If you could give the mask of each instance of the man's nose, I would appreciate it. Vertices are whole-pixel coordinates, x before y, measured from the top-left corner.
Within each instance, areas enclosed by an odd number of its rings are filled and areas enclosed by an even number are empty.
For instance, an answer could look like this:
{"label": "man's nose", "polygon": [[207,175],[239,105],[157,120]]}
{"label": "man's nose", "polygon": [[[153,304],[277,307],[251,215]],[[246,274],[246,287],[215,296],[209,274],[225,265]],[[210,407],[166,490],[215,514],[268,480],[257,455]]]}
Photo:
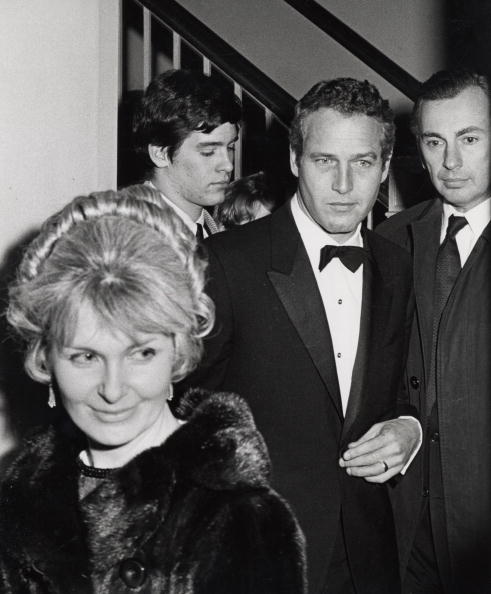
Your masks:
{"label": "man's nose", "polygon": [[347,165],[339,164],[337,168],[334,176],[334,180],[332,186],[333,190],[341,194],[349,193],[352,189],[352,176],[350,167]]}
{"label": "man's nose", "polygon": [[457,144],[447,144],[444,155],[444,168],[451,170],[458,168],[462,166],[462,160],[460,150]]}
{"label": "man's nose", "polygon": [[234,168],[234,152],[229,150],[230,149],[225,149],[221,155],[221,158],[218,164],[218,171],[224,171],[228,173],[232,172]]}

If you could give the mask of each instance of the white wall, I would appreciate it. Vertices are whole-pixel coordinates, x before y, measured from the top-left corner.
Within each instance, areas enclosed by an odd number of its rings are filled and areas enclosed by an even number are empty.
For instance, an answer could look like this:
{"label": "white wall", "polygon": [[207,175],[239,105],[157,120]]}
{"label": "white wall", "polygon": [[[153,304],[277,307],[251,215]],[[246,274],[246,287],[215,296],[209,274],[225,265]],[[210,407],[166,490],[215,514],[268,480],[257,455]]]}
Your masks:
{"label": "white wall", "polygon": [[25,233],[37,227],[47,216],[77,194],[116,186],[116,160],[118,85],[119,0],[0,0],[0,263],[6,251]]}
{"label": "white wall", "polygon": [[[248,58],[295,97],[299,99],[317,80],[339,76],[352,76],[358,78],[367,78],[378,86],[383,95],[389,99],[396,111],[408,111],[410,103],[400,92],[384,81],[364,64],[304,18],[282,0],[180,0],[182,5]],[[443,18],[444,0],[317,0],[325,7],[417,78],[424,79],[443,66]]]}
{"label": "white wall", "polygon": [[427,79],[434,72],[445,67],[445,0],[315,0],[332,13],[416,78],[422,81]]}
{"label": "white wall", "polygon": [[[117,113],[119,90],[119,0],[0,0],[0,289],[4,290],[6,256],[19,241],[38,227],[42,221],[76,195],[116,186]],[[5,395],[2,386],[7,375],[4,337],[0,335],[0,455],[11,446],[12,436],[3,412]],[[21,396],[9,393],[7,399]]]}

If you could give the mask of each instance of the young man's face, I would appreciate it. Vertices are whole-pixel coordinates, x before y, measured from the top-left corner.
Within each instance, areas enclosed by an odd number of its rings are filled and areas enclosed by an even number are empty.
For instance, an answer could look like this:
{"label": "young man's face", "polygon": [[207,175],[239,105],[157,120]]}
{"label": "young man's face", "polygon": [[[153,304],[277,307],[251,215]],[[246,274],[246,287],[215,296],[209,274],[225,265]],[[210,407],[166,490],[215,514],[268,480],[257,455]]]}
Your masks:
{"label": "young man's face", "polygon": [[358,225],[367,215],[376,200],[380,184],[387,177],[390,161],[383,162],[381,142],[383,130],[382,124],[374,118],[361,114],[345,115],[331,108],[322,108],[306,117],[304,124],[304,138],[302,155],[298,158],[292,151],[291,156],[291,170],[298,178],[298,190],[301,201],[312,218],[341,244],[347,241],[354,233]]}
{"label": "young man's face", "polygon": [[160,179],[163,183],[157,184],[166,196],[178,205],[194,219],[198,217],[202,208],[216,205],[224,200],[225,191],[230,181],[234,163],[234,146],[237,139],[237,126],[230,123],[224,123],[209,133],[205,133],[194,131],[186,138],[174,155],[172,161],[166,159],[161,171]]}
{"label": "young man's face", "polygon": [[480,87],[469,87],[451,99],[424,101],[421,106],[419,117],[419,147],[433,184],[442,197],[460,211],[465,212],[483,201],[489,196],[490,176],[490,110],[489,99]]}

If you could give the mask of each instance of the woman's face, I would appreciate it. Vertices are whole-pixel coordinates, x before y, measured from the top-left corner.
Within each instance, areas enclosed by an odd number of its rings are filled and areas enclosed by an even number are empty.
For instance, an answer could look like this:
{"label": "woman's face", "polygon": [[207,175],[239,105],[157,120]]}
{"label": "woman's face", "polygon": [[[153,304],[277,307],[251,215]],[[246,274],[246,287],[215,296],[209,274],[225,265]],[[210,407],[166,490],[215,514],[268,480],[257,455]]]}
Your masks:
{"label": "woman's face", "polygon": [[61,348],[53,348],[49,358],[51,370],[55,377],[64,406],[74,423],[87,435],[90,447],[103,451],[109,451],[117,459],[119,450],[125,461],[130,459],[154,443],[149,443],[149,436],[155,435],[169,413],[167,406],[174,356],[173,339],[163,334],[139,333],[132,337],[105,325],[90,305],[84,304],[79,311],[77,323],[72,341]]}

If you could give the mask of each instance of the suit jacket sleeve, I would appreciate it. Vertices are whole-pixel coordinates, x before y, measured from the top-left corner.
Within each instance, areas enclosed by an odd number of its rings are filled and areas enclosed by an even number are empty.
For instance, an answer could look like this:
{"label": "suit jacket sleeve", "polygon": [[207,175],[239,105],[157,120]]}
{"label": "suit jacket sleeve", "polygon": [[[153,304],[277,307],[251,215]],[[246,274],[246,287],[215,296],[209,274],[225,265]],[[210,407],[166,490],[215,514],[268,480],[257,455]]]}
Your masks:
{"label": "suit jacket sleeve", "polygon": [[406,372],[405,370],[408,353],[410,337],[415,315],[415,304],[414,293],[411,287],[410,298],[408,302],[404,331],[404,350],[400,384],[397,397],[397,416],[412,416],[419,420],[419,412],[414,406],[410,404],[410,400],[406,378]]}
{"label": "suit jacket sleeve", "polygon": [[233,302],[229,291],[226,273],[221,261],[209,244],[206,244],[209,264],[208,269],[208,280],[206,286],[206,292],[215,304],[215,324],[208,337],[204,338],[204,353],[198,368],[179,384],[178,389],[181,393],[192,387],[200,387],[215,391],[220,389],[226,372],[233,341]]}
{"label": "suit jacket sleeve", "polygon": [[405,305],[404,310],[400,312],[398,330],[402,336],[402,346],[398,353],[397,360],[393,362],[396,366],[398,381],[396,393],[392,402],[393,403],[379,421],[384,421],[389,420],[403,416],[410,416],[419,421],[419,412],[415,406],[410,403],[405,367],[409,350],[410,337],[415,315],[415,305],[414,292],[412,284],[412,272],[409,257],[402,259],[401,264],[400,276],[395,287],[395,290]]}

